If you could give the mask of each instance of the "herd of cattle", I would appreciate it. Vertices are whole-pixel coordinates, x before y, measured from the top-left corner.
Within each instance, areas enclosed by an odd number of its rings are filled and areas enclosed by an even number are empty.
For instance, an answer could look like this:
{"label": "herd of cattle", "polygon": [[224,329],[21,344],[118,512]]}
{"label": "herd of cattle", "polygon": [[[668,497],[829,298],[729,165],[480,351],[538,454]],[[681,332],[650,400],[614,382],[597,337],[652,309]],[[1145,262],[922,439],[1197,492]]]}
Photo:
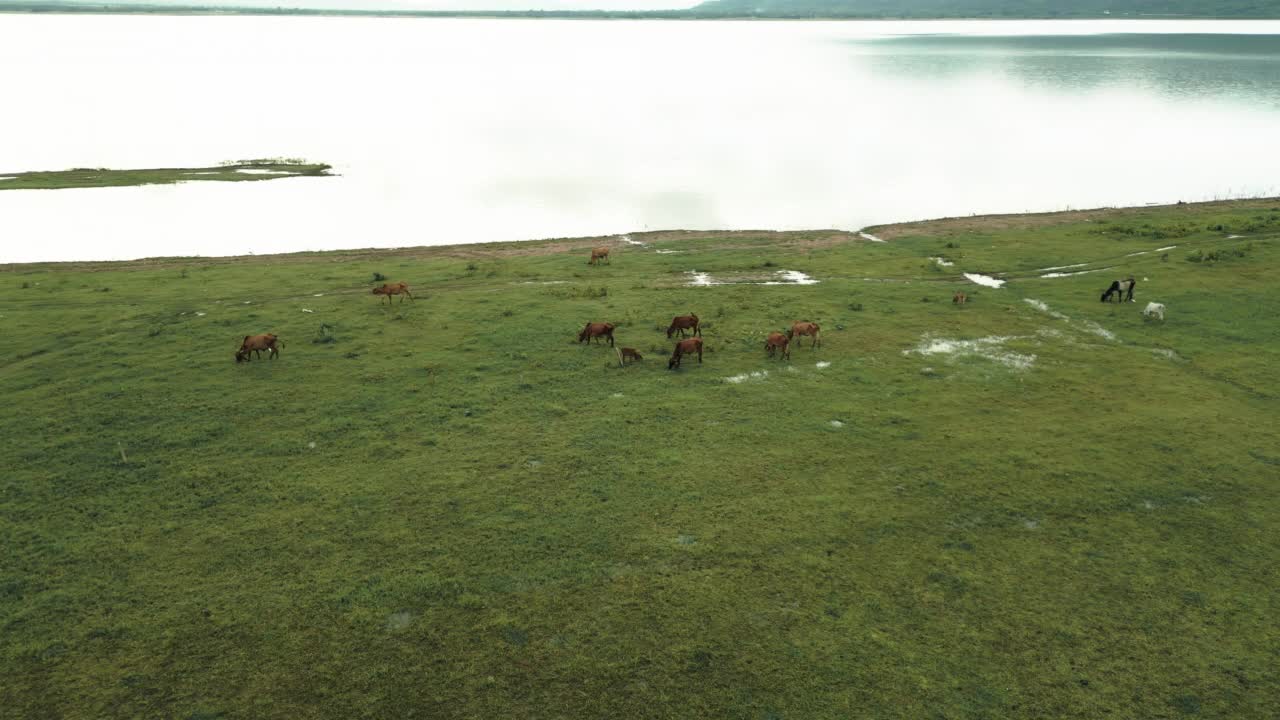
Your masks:
{"label": "herd of cattle", "polygon": [[[666,332],[669,340],[678,332],[680,338],[676,343],[668,363],[668,369],[679,368],[684,355],[697,355],[698,363],[702,363],[703,343],[699,317],[695,313],[673,318]],[[782,359],[790,359],[790,343],[796,336],[812,338],[810,349],[820,344],[818,324],[808,321],[795,321],[787,332],[769,332],[763,348],[770,358],[780,353]],[[254,354],[260,359],[262,351],[267,351],[269,360],[276,358],[283,343],[275,334],[267,333],[244,337],[240,348],[235,353],[236,363],[249,361]],[[607,339],[610,347],[616,347],[613,335],[616,325],[606,322],[588,322],[578,336],[578,343]],[[1132,301],[1136,280],[1132,277],[1122,280],[1113,281],[1100,298],[1104,303],[1114,297],[1119,301]],[[385,283],[372,289],[372,294],[386,297],[389,304],[393,295],[399,295],[402,304],[405,296],[414,299],[406,282]],[[643,359],[641,354],[633,347],[617,348],[621,364]],[[609,247],[592,248],[589,264],[594,265],[609,261]],[[1164,319],[1164,304],[1150,303],[1143,312],[1144,316]],[[953,294],[953,304],[960,305],[967,303],[968,297],[962,290]]]}

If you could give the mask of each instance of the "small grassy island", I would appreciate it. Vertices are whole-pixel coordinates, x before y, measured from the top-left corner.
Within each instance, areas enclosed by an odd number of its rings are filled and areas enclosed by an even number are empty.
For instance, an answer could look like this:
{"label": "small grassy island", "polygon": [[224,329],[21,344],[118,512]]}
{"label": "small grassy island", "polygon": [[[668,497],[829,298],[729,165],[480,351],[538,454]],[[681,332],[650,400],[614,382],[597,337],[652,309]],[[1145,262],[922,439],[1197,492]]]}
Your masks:
{"label": "small grassy island", "polygon": [[210,167],[133,169],[81,168],[60,171],[0,172],[0,190],[89,188],[131,186],[204,181],[231,182],[256,181],[305,176],[331,176],[331,165],[294,159],[274,158],[268,159],[237,161]]}

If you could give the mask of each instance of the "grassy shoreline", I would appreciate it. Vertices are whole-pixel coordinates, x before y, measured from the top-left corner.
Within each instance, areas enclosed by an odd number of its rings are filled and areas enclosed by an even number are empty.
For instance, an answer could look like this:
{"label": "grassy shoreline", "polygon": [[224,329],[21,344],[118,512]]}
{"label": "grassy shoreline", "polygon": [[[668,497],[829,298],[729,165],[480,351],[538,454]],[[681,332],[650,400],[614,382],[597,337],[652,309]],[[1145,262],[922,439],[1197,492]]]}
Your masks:
{"label": "grassy shoreline", "polygon": [[34,190],[79,189],[185,183],[190,182],[233,182],[258,181],[297,177],[331,177],[331,165],[279,159],[242,161],[207,167],[134,169],[87,168],[56,171],[0,172],[0,190]]}
{"label": "grassy shoreline", "polygon": [[[0,712],[19,717],[572,717],[1039,718],[1268,717],[1280,690],[1274,643],[1280,578],[1278,421],[1280,198],[1185,205],[930,221],[869,229],[887,244],[843,232],[662,232],[616,238],[242,257],[0,267],[0,392],[17,411],[1,415],[0,475]],[[666,323],[691,310],[702,318],[707,355],[668,372]],[[764,358],[763,336],[801,318],[823,325],[822,347],[793,347],[791,363]],[[585,321],[615,321],[618,341],[646,355],[624,370],[610,349],[573,342]],[[284,338],[280,359],[235,365],[240,337],[261,331]],[[417,301],[383,305],[369,291],[380,279],[409,281]],[[1100,304],[1106,283],[1135,275],[1138,303]],[[786,270],[807,273],[817,285],[757,284]],[[1004,274],[1000,290],[967,283],[961,272]],[[587,267],[587,247],[610,243],[612,264]],[[1141,317],[1148,299],[1168,305],[1165,323]],[[1046,278],[1046,268],[1082,264],[1083,275]],[[690,287],[692,269],[726,284]]]}

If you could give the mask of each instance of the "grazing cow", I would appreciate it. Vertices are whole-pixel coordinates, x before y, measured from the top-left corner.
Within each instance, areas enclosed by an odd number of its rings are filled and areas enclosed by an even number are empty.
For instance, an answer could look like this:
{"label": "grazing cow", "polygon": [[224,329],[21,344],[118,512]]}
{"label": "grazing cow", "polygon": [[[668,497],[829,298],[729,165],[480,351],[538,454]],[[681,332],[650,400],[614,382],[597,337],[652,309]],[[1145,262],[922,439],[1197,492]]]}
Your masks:
{"label": "grazing cow", "polygon": [[609,257],[610,249],[607,247],[598,247],[591,250],[589,265],[596,265],[602,262],[610,262]]}
{"label": "grazing cow", "polygon": [[681,361],[683,355],[697,353],[699,365],[702,361],[703,342],[700,337],[692,337],[677,342],[667,368],[671,369],[680,367]]}
{"label": "grazing cow", "polygon": [[820,343],[819,334],[820,326],[815,323],[803,321],[795,321],[791,329],[787,331],[787,335],[788,341],[796,335],[804,336],[807,335],[812,336],[811,350]]}
{"label": "grazing cow", "polygon": [[1161,303],[1149,302],[1143,311],[1143,315],[1148,318],[1155,317],[1162,321],[1165,319],[1165,305]]}
{"label": "grazing cow", "polygon": [[693,335],[701,336],[699,318],[691,312],[688,316],[678,316],[673,318],[670,325],[667,330],[667,337],[670,339],[676,331],[679,331],[681,338],[685,337],[685,330],[690,329]]}
{"label": "grazing cow", "polygon": [[967,303],[967,295],[963,291],[959,291],[954,294],[953,299],[953,304],[959,305]]}
{"label": "grazing cow", "polygon": [[634,348],[626,347],[622,347],[620,351],[622,363],[625,364],[627,360],[639,361],[643,360],[642,355]]}
{"label": "grazing cow", "polygon": [[586,341],[590,342],[593,337],[598,344],[600,337],[607,337],[611,347],[614,346],[613,332],[616,326],[610,323],[587,323],[579,334],[578,339],[579,343]]}
{"label": "grazing cow", "polygon": [[1134,302],[1133,294],[1136,282],[1132,276],[1124,280],[1113,281],[1107,290],[1101,295],[1101,302],[1107,302],[1114,293],[1118,302],[1126,301]]}
{"label": "grazing cow", "polygon": [[764,348],[770,357],[774,356],[776,351],[780,349],[782,358],[790,360],[789,344],[790,340],[784,333],[778,332],[772,332],[767,336]]}
{"label": "grazing cow", "polygon": [[392,295],[402,295],[400,301],[402,304],[405,295],[416,302],[411,294],[407,283],[401,282],[395,283],[386,283],[379,287],[374,287],[371,294],[387,296],[386,297],[390,305]]}
{"label": "grazing cow", "polygon": [[249,361],[251,353],[256,353],[260,360],[262,350],[267,350],[269,359],[274,359],[279,353],[278,348],[283,346],[283,342],[275,335],[268,333],[251,336],[245,336],[240,348],[235,354],[235,359],[237,363]]}

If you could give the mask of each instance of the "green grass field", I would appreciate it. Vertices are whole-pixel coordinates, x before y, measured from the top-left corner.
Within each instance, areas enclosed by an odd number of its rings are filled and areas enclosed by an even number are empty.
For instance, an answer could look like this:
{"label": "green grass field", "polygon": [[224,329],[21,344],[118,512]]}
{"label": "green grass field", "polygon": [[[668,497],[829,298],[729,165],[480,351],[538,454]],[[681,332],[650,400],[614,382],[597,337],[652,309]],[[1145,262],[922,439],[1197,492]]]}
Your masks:
{"label": "green grass field", "polygon": [[256,181],[307,176],[330,176],[331,165],[277,158],[273,159],[239,161],[211,167],[191,168],[130,169],[84,168],[58,171],[0,172],[0,190],[45,189],[61,189],[170,184],[185,182],[231,182]]}
{"label": "green grass field", "polygon": [[[256,257],[0,266],[0,464],[0,716],[7,718],[1272,718],[1280,705],[1280,417],[1279,199],[1214,204],[943,221],[870,229],[884,244],[849,233],[660,233],[601,239]],[[707,355],[668,372],[668,320],[692,310],[703,318]],[[794,347],[791,363],[764,358],[763,337],[801,318],[823,325],[821,347]],[[611,349],[574,342],[585,321],[616,322],[618,343],[639,348],[645,361],[621,369]],[[262,331],[285,339],[279,360],[235,364],[241,336]],[[686,285],[694,268],[720,281],[767,280],[788,269],[810,274],[818,285]],[[376,274],[410,283],[418,299],[387,306],[369,292]],[[1127,274],[1137,277],[1137,303],[1100,304],[1102,289]],[[960,272],[1000,273],[1010,282],[998,290],[964,281]],[[1037,269],[1082,263],[1097,273],[1045,279]],[[612,245],[611,265],[586,266],[587,247]],[[1142,318],[1147,300],[1167,304],[1165,322]]]}

